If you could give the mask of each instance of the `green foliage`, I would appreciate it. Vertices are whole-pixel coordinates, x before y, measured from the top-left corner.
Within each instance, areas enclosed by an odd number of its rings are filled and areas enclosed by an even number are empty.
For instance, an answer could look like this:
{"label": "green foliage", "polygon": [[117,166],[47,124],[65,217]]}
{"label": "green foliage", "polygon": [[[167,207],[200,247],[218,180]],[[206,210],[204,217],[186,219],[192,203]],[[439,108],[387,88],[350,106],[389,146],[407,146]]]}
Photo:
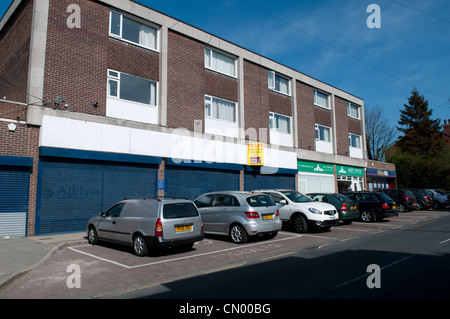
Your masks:
{"label": "green foliage", "polygon": [[413,89],[404,110],[401,110],[401,114],[399,124],[403,127],[398,127],[398,130],[404,133],[399,139],[395,146],[390,148],[386,155],[387,160],[395,164],[397,173],[397,182],[399,188],[432,188],[450,189],[450,146],[446,144],[442,137],[440,120],[431,120],[432,110],[428,110],[428,101],[415,89]]}
{"label": "green foliage", "polygon": [[431,120],[432,110],[428,108],[428,101],[414,88],[411,93],[411,95],[408,99],[408,104],[404,104],[405,109],[400,111],[401,114],[399,124],[401,127],[396,128],[405,134],[399,138],[398,145],[403,152],[428,157],[432,157],[438,154],[443,148],[445,144],[440,133],[442,128],[439,119]]}

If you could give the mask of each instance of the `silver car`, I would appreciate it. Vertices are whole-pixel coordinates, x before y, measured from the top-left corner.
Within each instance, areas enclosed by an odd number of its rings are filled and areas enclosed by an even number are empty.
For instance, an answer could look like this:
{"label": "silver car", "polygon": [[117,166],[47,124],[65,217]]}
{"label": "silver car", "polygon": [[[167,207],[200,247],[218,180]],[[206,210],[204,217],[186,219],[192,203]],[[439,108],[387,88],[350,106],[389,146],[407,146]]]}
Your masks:
{"label": "silver car", "polygon": [[201,217],[196,207],[192,201],[181,199],[169,199],[142,198],[138,199],[127,199],[117,203],[106,211],[95,217],[89,219],[86,229],[88,240],[90,244],[95,244],[100,240],[118,242],[132,247],[136,255],[141,256],[147,255],[149,248],[176,246],[189,249],[193,246],[194,242],[202,240],[204,236]]}
{"label": "silver car", "polygon": [[199,210],[203,220],[204,228],[205,233],[229,236],[234,243],[243,243],[247,241],[249,236],[254,236],[260,234],[267,238],[274,238],[282,226],[277,207],[269,195],[248,192],[236,191],[225,191],[219,192],[205,193],[194,201]]}

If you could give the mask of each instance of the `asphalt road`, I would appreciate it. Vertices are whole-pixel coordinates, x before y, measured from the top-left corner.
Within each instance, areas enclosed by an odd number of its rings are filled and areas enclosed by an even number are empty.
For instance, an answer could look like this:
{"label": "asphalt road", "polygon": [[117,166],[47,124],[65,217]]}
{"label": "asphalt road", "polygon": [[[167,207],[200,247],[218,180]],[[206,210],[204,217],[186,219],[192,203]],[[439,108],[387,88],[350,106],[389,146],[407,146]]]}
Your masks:
{"label": "asphalt road", "polygon": [[[138,257],[131,253],[130,249],[115,245],[81,245],[66,247],[59,250],[37,267],[0,290],[0,299],[43,299],[92,298],[115,299],[144,299],[144,305],[161,307],[173,314],[178,314],[181,307],[189,302],[201,305],[205,302],[218,302],[216,314],[224,314],[223,307],[231,302],[268,303],[275,307],[275,302],[282,300],[289,310],[313,306],[319,312],[343,305],[328,306],[322,309],[323,302],[348,299],[351,305],[357,300],[441,299],[447,301],[450,297],[450,210],[432,211],[405,213],[382,222],[372,223],[355,222],[350,225],[335,226],[330,231],[299,234],[284,229],[272,240],[254,240],[242,245],[233,244],[222,237],[208,236],[187,252],[169,251],[161,255]],[[77,266],[79,270],[79,288],[73,280]],[[100,307],[101,313],[107,309],[114,313],[118,307]]]}
{"label": "asphalt road", "polygon": [[[354,298],[409,299],[450,299],[450,215],[441,218],[377,234],[359,237],[355,240],[336,241],[314,249],[293,251],[266,261],[207,274],[152,287],[137,290],[129,293],[116,296],[122,298],[193,298],[222,298],[264,300],[293,298],[320,299],[324,298],[337,299]],[[368,270],[368,265],[376,265],[380,271]],[[369,289],[368,283],[372,286],[378,285]]]}

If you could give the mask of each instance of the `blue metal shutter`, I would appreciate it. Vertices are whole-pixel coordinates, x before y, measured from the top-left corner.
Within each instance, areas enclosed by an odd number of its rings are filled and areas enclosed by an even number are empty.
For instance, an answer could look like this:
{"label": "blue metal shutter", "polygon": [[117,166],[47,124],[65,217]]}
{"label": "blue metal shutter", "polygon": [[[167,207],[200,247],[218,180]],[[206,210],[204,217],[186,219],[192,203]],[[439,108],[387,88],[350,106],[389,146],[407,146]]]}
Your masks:
{"label": "blue metal shutter", "polygon": [[295,189],[295,175],[289,174],[262,174],[257,171],[246,171],[244,175],[244,190],[250,191],[256,189]]}
{"label": "blue metal shutter", "polygon": [[193,167],[175,166],[165,166],[165,196],[168,197],[174,196],[179,197],[185,197],[191,200],[195,199],[199,196],[207,192],[229,190],[239,190],[240,180],[240,172],[235,170],[225,170]]}
{"label": "blue metal shutter", "polygon": [[29,191],[30,169],[27,167],[16,167],[0,166],[0,237],[26,237],[26,224],[28,209]]}
{"label": "blue metal shutter", "polygon": [[38,222],[39,234],[59,233],[64,232],[84,231],[88,219],[99,214],[118,201],[126,197],[156,197],[157,170],[157,165],[143,164],[129,164],[113,162],[69,159],[46,157],[40,159],[39,200]]}

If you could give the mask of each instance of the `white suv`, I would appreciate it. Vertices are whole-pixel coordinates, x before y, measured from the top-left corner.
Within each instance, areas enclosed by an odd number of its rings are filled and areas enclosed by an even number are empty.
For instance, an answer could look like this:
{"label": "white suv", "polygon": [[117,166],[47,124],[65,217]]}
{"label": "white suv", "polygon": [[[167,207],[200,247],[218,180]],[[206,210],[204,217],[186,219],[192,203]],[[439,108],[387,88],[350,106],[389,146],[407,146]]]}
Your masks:
{"label": "white suv", "polygon": [[253,190],[256,192],[269,194],[274,202],[279,204],[279,212],[281,220],[293,227],[294,231],[300,233],[307,232],[309,228],[313,228],[327,230],[334,226],[339,224],[339,216],[337,210],[333,205],[326,203],[314,201],[309,197],[294,190],[284,189],[275,189],[273,190]]}

